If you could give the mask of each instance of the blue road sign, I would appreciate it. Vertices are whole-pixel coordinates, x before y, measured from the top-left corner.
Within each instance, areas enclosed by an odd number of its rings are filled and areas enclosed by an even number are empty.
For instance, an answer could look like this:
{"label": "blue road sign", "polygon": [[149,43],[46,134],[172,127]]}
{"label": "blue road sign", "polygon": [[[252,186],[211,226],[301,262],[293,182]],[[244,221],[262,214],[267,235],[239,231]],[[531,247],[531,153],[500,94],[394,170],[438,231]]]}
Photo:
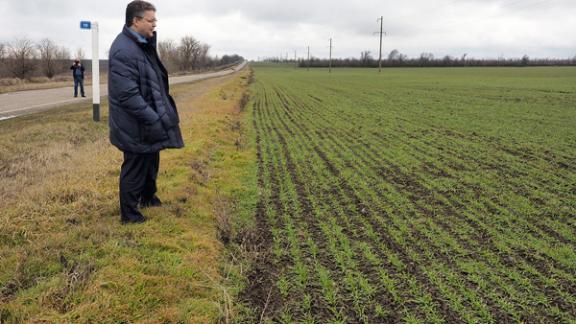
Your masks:
{"label": "blue road sign", "polygon": [[89,21],[81,21],[80,24],[80,28],[83,29],[91,29],[91,22]]}

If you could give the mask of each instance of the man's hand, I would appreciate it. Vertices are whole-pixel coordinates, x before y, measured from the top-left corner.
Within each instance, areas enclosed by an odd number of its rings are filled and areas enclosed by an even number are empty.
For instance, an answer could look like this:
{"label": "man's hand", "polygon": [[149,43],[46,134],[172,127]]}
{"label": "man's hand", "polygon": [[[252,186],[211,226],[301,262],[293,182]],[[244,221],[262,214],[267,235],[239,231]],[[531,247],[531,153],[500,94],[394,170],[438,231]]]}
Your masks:
{"label": "man's hand", "polygon": [[143,128],[143,138],[144,142],[150,143],[154,143],[162,141],[168,139],[168,136],[160,120],[158,120],[152,124],[145,124]]}

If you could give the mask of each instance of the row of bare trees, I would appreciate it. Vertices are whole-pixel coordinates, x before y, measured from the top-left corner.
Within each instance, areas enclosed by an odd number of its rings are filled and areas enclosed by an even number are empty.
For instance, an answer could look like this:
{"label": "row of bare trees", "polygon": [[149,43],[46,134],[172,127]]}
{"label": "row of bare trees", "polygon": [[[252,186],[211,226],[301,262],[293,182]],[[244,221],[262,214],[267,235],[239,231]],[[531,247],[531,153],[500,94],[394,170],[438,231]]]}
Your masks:
{"label": "row of bare trees", "polygon": [[[464,54],[460,57],[455,57],[448,55],[438,58],[429,52],[422,52],[419,57],[411,58],[394,48],[387,56],[383,57],[382,62],[382,67],[449,67],[472,66],[576,66],[576,55],[572,58],[561,59],[541,58],[530,58],[527,54],[519,58],[507,58],[501,57],[494,59],[477,59],[468,57],[468,54]],[[378,59],[373,57],[370,51],[362,51],[359,58],[339,58],[330,60],[312,57],[310,60],[302,59],[296,61],[279,58],[267,58],[263,61],[270,62],[281,63],[285,62],[290,63],[297,63],[299,67],[328,67],[330,63],[334,67],[378,67]]]}
{"label": "row of bare trees", "polygon": [[[468,54],[464,54],[460,57],[455,57],[448,55],[440,57],[435,57],[431,52],[422,52],[419,57],[410,58],[406,55],[401,53],[397,50],[392,50],[382,61],[382,67],[455,67],[478,66],[508,66],[512,67],[533,66],[576,66],[576,57],[563,59],[553,58],[531,58],[527,55],[517,58],[509,58],[501,57],[493,59],[479,59],[468,57]],[[378,67],[378,60],[371,57],[369,52],[362,52],[360,59],[353,58],[341,59],[332,60],[332,66],[351,67]],[[317,67],[328,66],[328,60],[323,60],[315,59],[310,62],[311,67]],[[303,67],[309,63],[301,60],[298,64]]]}
{"label": "row of bare trees", "polygon": [[226,55],[221,58],[209,56],[210,45],[203,43],[191,36],[183,36],[178,43],[170,39],[158,42],[158,51],[160,56],[168,71],[172,73],[177,72],[188,72],[196,70],[200,70],[211,69],[223,65],[225,65],[236,62],[229,62],[230,57],[233,57],[240,61],[244,59],[237,55],[230,56]]}
{"label": "row of bare trees", "polygon": [[[58,74],[68,72],[72,57],[69,50],[63,46],[59,46],[51,40],[46,38],[36,42],[26,38],[20,38],[8,43],[0,43],[0,78],[14,78],[27,79],[37,76],[43,76],[51,78]],[[226,55],[221,58],[209,56],[210,46],[197,40],[191,36],[185,36],[178,43],[172,40],[166,40],[158,43],[158,51],[169,72],[190,72],[196,70],[206,70],[233,63],[244,59],[237,55]],[[72,58],[77,59],[84,59],[84,52],[79,48]],[[106,64],[101,63],[101,69],[106,70]]]}
{"label": "row of bare trees", "polygon": [[0,43],[0,77],[11,77],[23,79],[41,75],[50,78],[67,70],[71,56],[69,50],[64,47],[56,45],[53,41],[47,38],[43,39],[36,43],[27,38],[19,38],[9,43]]}

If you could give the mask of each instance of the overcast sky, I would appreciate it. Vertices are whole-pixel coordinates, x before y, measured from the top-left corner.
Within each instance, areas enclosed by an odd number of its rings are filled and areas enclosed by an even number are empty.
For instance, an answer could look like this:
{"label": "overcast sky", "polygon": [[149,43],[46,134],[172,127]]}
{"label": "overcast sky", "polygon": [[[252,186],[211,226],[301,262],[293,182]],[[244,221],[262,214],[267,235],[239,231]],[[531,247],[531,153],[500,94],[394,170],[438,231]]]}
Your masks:
{"label": "overcast sky", "polygon": [[[431,52],[437,57],[448,55],[459,57],[466,53],[473,58],[519,57],[526,54],[532,57],[570,58],[576,56],[576,0],[570,0],[294,0],[286,1],[264,0],[156,0],[158,24],[157,29],[159,40],[168,39],[177,40],[187,34],[211,46],[211,55],[238,54],[250,59],[284,55],[304,57],[308,45],[314,57],[328,57],[329,37],[334,41],[333,57],[359,57],[361,51],[369,50],[375,58],[378,54],[378,36],[373,33],[379,30],[378,18],[383,15],[384,29],[387,34],[383,41],[383,56],[395,48],[413,58],[424,52]],[[122,28],[127,1],[109,0],[0,0],[1,25],[0,42],[9,42],[18,37],[26,37],[36,41],[47,37],[75,52],[82,47],[87,57],[91,57],[90,32],[78,28],[81,20],[98,21],[100,26],[100,55],[105,55],[111,43]]]}

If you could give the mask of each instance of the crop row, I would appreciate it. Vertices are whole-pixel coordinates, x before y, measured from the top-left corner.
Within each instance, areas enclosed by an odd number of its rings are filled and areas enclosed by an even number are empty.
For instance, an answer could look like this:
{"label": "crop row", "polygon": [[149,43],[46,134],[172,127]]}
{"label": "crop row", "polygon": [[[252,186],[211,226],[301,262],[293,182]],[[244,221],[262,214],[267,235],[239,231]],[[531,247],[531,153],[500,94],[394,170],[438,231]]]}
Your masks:
{"label": "crop row", "polygon": [[[402,89],[382,90],[364,85],[365,93],[359,96],[350,85],[313,86],[301,80],[286,80],[265,73],[254,86],[253,112],[259,152],[262,220],[270,234],[270,251],[267,295],[261,308],[268,318],[281,321],[326,322],[423,321],[432,322],[571,321],[576,313],[576,281],[574,277],[574,221],[567,216],[575,206],[565,206],[566,197],[574,197],[569,185],[575,178],[575,172],[542,172],[541,164],[550,162],[550,157],[535,151],[521,151],[504,139],[456,131],[417,116],[408,117],[404,111],[410,100],[389,105],[382,100],[402,93]],[[572,168],[561,150],[552,159]]]}

